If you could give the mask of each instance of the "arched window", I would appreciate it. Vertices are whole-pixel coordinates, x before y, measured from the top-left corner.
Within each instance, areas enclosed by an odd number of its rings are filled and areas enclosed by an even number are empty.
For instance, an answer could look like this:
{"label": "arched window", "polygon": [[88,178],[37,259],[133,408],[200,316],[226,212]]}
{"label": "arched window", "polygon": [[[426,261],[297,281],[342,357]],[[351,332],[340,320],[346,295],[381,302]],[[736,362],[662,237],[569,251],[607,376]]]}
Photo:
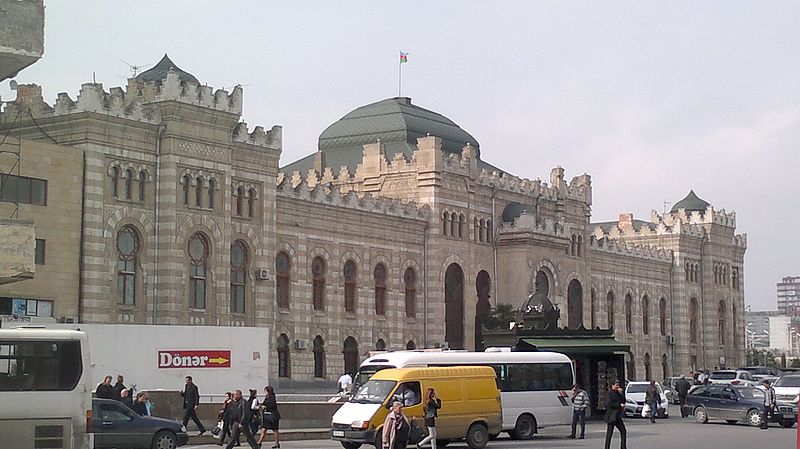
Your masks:
{"label": "arched window", "polygon": [[255,207],[256,193],[255,189],[250,189],[248,192],[248,217],[253,219],[254,215]]}
{"label": "arched window", "polygon": [[486,240],[486,234],[485,229],[486,231],[485,221],[482,217],[479,221],[479,241],[481,242],[485,242]]}
{"label": "arched window", "polygon": [[237,216],[243,216],[243,204],[245,193],[243,186],[236,189],[236,197],[235,201],[236,213]]}
{"label": "arched window", "polygon": [[444,236],[448,236],[449,229],[450,225],[449,222],[450,218],[450,214],[446,211],[444,211],[443,214],[442,221],[443,225],[442,232]]}
{"label": "arched window", "polygon": [[291,261],[289,256],[286,252],[280,251],[276,257],[276,298],[279,308],[285,309],[289,308],[290,295],[291,275],[290,271],[291,267]]}
{"label": "arched window", "polygon": [[596,316],[597,304],[596,292],[593,287],[590,292],[590,323],[591,329],[595,329],[597,326]]}
{"label": "arched window", "polygon": [[357,372],[360,363],[360,359],[358,349],[358,343],[352,336],[348,336],[343,343],[343,351],[345,372],[349,373],[353,373]]}
{"label": "arched window", "polygon": [[737,310],[734,302],[732,305],[732,330],[733,346],[738,348],[739,344],[738,339],[737,314]]}
{"label": "arched window", "polygon": [[583,325],[583,296],[582,287],[579,281],[573,278],[568,285],[567,299],[568,303],[567,307],[568,311],[568,327],[571,329],[576,329]]}
{"label": "arched window", "polygon": [[413,340],[409,340],[406,345],[406,350],[415,350],[416,348],[416,344]]}
{"label": "arched window", "polygon": [[652,380],[651,362],[651,358],[649,353],[646,353],[644,357],[645,379],[645,380],[649,381]]}
{"label": "arched window", "polygon": [[487,230],[486,231],[487,242],[492,244],[493,240],[493,225],[492,220],[487,220],[486,225]]}
{"label": "arched window", "polygon": [[278,376],[282,378],[290,378],[290,356],[289,339],[286,334],[280,334],[277,341],[278,365]]}
{"label": "arched window", "polygon": [[697,343],[698,339],[698,335],[697,334],[698,330],[697,325],[697,309],[698,307],[696,298],[691,298],[690,302],[689,313],[689,323],[690,343]]}
{"label": "arched window", "polygon": [[138,186],[139,188],[139,198],[138,198],[140,202],[145,202],[146,184],[148,176],[146,172],[143,170],[139,172]]}
{"label": "arched window", "polygon": [[628,353],[630,358],[630,359],[627,363],[628,376],[628,380],[635,380],[636,378],[636,370],[635,359],[632,353]]}
{"label": "arched window", "polygon": [[571,238],[571,246],[570,255],[575,256],[577,255],[577,244],[578,244],[576,235],[572,235]]}
{"label": "arched window", "polygon": [[458,233],[458,237],[462,239],[464,238],[465,232],[466,219],[464,213],[460,214],[459,213]]}
{"label": "arched window", "polygon": [[188,206],[190,202],[190,198],[189,198],[191,179],[189,175],[188,174],[183,176],[182,186],[183,194],[183,201],[184,205]]}
{"label": "arched window", "polygon": [[209,180],[207,196],[208,196],[208,208],[213,209],[215,208],[215,192],[217,188],[217,183],[213,178]]}
{"label": "arched window", "polygon": [[120,171],[118,167],[112,167],[111,172],[111,184],[112,196],[117,199],[119,195],[118,189],[119,191],[119,183]]}
{"label": "arched window", "polygon": [[374,277],[375,308],[376,314],[382,316],[386,315],[386,280],[387,274],[385,265],[379,262],[376,266],[373,273]]}
{"label": "arched window", "polygon": [[584,256],[583,255],[583,237],[579,235],[577,238],[577,255],[580,257]]}
{"label": "arched window", "polygon": [[125,172],[125,200],[131,200],[133,196],[133,183],[134,173],[132,169],[127,169]]}
{"label": "arched window", "polygon": [[726,324],[726,304],[724,300],[720,300],[718,306],[718,327],[719,345],[725,345]]}
{"label": "arched window", "polygon": [[649,333],[650,316],[649,305],[649,297],[645,294],[642,299],[642,318],[643,334],[648,335]]}
{"label": "arched window", "polygon": [[202,178],[198,177],[195,181],[196,182],[195,189],[195,207],[202,207],[203,191],[203,187],[204,183]]}
{"label": "arched window", "polygon": [[473,239],[475,242],[479,242],[480,235],[479,234],[479,222],[477,217],[473,217]]}
{"label": "arched window", "polygon": [[317,335],[313,341],[314,367],[314,378],[325,378],[325,359],[324,340],[321,336]]}
{"label": "arched window", "polygon": [[666,300],[663,296],[659,301],[659,314],[660,334],[663,336],[667,335]]}
{"label": "arched window", "polygon": [[381,338],[379,338],[376,342],[376,350],[379,351],[385,351],[386,349],[386,345],[385,341]]}
{"label": "arched window", "polygon": [[686,262],[685,265],[685,279],[687,282],[691,280],[690,273],[690,263]]}
{"label": "arched window", "polygon": [[633,330],[632,309],[632,297],[628,293],[625,298],[625,309],[626,331],[628,334],[632,334]]}
{"label": "arched window", "polygon": [[314,310],[324,310],[325,300],[326,268],[326,264],[323,258],[319,257],[314,257],[312,264],[312,282],[313,286],[312,297]]}
{"label": "arched window", "polygon": [[405,270],[403,281],[404,279],[405,295],[405,309],[406,317],[412,318],[416,316],[416,274],[413,268],[410,267]]}
{"label": "arched window", "polygon": [[449,234],[452,238],[457,236],[458,229],[457,231],[458,223],[458,218],[457,213],[453,212],[450,217],[450,227]]}
{"label": "arched window", "polygon": [[606,305],[607,309],[607,324],[609,328],[613,328],[614,326],[615,315],[614,304],[614,295],[612,291],[609,291],[607,295]]}
{"label": "arched window", "polygon": [[248,258],[248,253],[247,248],[244,242],[240,240],[236,240],[231,248],[230,261],[231,266],[230,285],[230,308],[231,313],[236,313],[241,314],[245,313],[246,281]]}
{"label": "arched window", "polygon": [[189,307],[196,309],[205,309],[206,305],[206,292],[207,266],[209,255],[209,246],[207,238],[203,234],[198,232],[192,235],[189,240],[188,251],[190,266],[189,278],[190,283],[189,288]]}
{"label": "arched window", "polygon": [[137,259],[139,251],[139,238],[137,232],[130,226],[125,226],[118,232],[116,245],[117,249],[117,262],[116,266],[117,274],[117,303],[123,305],[134,305],[136,293],[136,271]]}
{"label": "arched window", "polygon": [[343,269],[344,279],[344,290],[345,310],[348,312],[356,312],[357,280],[357,269],[356,265],[351,259],[345,262]]}

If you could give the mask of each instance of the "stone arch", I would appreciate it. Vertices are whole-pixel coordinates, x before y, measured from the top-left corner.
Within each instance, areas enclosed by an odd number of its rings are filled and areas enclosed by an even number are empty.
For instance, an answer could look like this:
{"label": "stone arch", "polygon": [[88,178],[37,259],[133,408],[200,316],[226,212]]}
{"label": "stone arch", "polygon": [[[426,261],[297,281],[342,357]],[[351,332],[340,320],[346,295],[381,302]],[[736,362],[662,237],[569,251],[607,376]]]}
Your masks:
{"label": "stone arch", "polygon": [[325,348],[326,342],[325,338],[317,333],[312,341],[312,351],[314,359],[314,378],[326,378],[326,362],[325,358],[326,352]]}
{"label": "stone arch", "polygon": [[492,285],[492,281],[489,273],[485,270],[480,270],[477,275],[475,283],[477,299],[475,309],[474,340],[474,347],[476,351],[484,350],[482,328],[489,316],[491,309],[491,305],[489,300]]}
{"label": "stone arch", "polygon": [[461,265],[454,263],[450,263],[444,273],[444,291],[445,313],[445,340],[450,348],[455,349],[464,349],[464,341],[465,313],[464,302],[465,274]]}
{"label": "stone arch", "polygon": [[[298,273],[297,270],[297,256],[296,251],[293,245],[288,242],[278,240],[275,249],[275,253],[276,257],[279,252],[285,252],[289,256],[291,264],[289,271],[292,275],[292,279],[296,279]],[[270,262],[274,264],[274,260]],[[326,342],[328,339],[326,335]]]}
{"label": "stone arch", "polygon": [[648,381],[652,380],[652,374],[651,357],[649,353],[645,353],[644,358],[645,380]]}
{"label": "stone arch", "polygon": [[539,271],[543,271],[548,277],[548,284],[549,292],[559,291],[560,286],[557,275],[558,271],[556,268],[555,264],[548,259],[542,259],[537,263],[535,264],[531,278],[532,283],[529,289],[531,293],[536,293],[536,279]]}
{"label": "stone arch", "polygon": [[576,329],[583,325],[583,287],[578,279],[573,278],[569,283],[568,288],[567,295],[568,327],[571,329]]}
{"label": "stone arch", "polygon": [[372,274],[376,266],[381,263],[385,266],[387,273],[386,279],[387,289],[391,290],[394,285],[394,274],[393,265],[391,261],[391,258],[381,253],[377,253],[371,257],[370,266],[367,273],[370,275],[370,279],[372,279]]}
{"label": "stone arch", "polygon": [[192,214],[184,218],[177,226],[178,232],[176,232],[175,241],[177,243],[187,239],[193,233],[203,229],[208,233],[212,240],[212,245],[217,245],[224,241],[224,235],[216,220],[205,214],[200,214],[196,215]]}
{"label": "stone arch", "polygon": [[359,346],[358,341],[354,335],[349,335],[342,341],[342,351],[344,359],[344,372],[353,373],[357,372],[360,362]]}

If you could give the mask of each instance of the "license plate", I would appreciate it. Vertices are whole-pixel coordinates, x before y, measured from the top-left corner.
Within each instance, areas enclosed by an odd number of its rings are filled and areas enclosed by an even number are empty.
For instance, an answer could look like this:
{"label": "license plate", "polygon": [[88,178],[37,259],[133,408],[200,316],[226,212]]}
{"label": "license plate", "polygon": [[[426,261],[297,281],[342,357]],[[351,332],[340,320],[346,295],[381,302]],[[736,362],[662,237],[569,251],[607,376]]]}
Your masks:
{"label": "license plate", "polygon": [[331,434],[335,437],[343,437],[345,436],[345,432],[341,430],[334,430]]}

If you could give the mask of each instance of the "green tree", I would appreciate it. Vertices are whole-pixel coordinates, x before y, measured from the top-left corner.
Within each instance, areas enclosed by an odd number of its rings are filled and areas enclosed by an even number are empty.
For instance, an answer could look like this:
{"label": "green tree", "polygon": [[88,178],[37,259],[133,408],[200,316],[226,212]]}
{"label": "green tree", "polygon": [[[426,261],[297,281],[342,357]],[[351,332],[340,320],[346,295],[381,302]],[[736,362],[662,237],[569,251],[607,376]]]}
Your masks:
{"label": "green tree", "polygon": [[509,323],[516,321],[516,317],[517,309],[511,304],[501,303],[498,304],[490,310],[489,316],[485,324],[486,328],[492,330],[509,330]]}
{"label": "green tree", "polygon": [[791,367],[794,368],[800,368],[800,358],[794,358],[791,363]]}

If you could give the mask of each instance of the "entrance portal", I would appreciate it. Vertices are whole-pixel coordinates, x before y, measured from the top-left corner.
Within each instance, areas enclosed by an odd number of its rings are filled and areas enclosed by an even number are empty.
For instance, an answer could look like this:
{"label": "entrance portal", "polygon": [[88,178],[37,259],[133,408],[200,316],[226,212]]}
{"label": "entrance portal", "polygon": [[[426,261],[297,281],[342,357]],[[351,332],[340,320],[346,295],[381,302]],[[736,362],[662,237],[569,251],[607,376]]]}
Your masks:
{"label": "entrance portal", "polygon": [[450,349],[464,349],[464,274],[462,268],[457,264],[453,263],[447,269],[445,275],[445,339]]}

